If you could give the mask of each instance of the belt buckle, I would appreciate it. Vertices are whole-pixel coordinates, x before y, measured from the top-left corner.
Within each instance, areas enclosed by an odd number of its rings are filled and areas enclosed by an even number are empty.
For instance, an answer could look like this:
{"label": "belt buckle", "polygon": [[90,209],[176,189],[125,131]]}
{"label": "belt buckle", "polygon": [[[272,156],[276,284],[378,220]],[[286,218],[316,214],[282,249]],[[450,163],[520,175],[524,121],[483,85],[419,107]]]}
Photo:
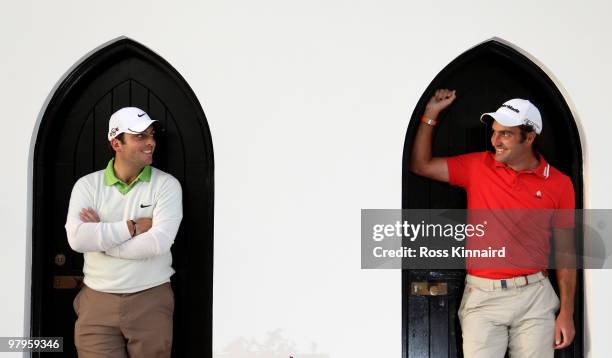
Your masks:
{"label": "belt buckle", "polygon": [[[517,276],[513,278],[514,283],[516,287],[521,287],[525,286],[529,284],[528,277],[525,275],[520,275],[522,276]],[[521,283],[517,282],[517,278],[523,278],[524,280],[524,284],[519,284]]]}

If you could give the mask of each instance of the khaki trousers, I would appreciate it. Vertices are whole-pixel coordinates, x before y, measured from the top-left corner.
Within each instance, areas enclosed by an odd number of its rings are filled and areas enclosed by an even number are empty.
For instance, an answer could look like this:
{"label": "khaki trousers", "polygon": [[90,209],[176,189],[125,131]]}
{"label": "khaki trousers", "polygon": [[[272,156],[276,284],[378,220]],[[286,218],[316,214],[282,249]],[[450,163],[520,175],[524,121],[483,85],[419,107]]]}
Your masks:
{"label": "khaki trousers", "polygon": [[115,294],[100,292],[84,286],[75,298],[73,305],[78,317],[75,326],[75,344],[80,358],[140,358],[171,357],[174,301],[174,296],[169,282],[140,292],[128,294]]}
{"label": "khaki trousers", "polygon": [[458,314],[460,319],[463,335],[463,349],[465,358],[503,358],[508,347],[510,356],[524,358],[532,357],[537,358],[553,357],[555,314],[559,306],[559,300],[548,278],[542,276],[542,280],[520,287],[509,286],[504,288],[485,282],[489,280],[467,275],[466,280],[466,285]]}

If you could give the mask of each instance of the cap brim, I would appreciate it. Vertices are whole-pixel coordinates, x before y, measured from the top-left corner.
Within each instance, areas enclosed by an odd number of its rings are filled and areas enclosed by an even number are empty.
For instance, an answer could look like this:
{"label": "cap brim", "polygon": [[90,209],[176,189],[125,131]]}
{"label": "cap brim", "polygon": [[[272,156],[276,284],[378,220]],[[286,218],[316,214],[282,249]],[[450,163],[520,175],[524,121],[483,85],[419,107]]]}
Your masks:
{"label": "cap brim", "polygon": [[484,123],[488,116],[489,117],[496,121],[500,124],[507,127],[512,127],[521,125],[522,123],[502,113],[494,112],[490,113],[485,113],[481,115],[480,120],[480,121]]}
{"label": "cap brim", "polygon": [[159,122],[156,120],[151,120],[144,122],[140,123],[132,128],[126,128],[128,129],[124,132],[126,133],[133,134],[138,134],[143,132],[154,123]]}

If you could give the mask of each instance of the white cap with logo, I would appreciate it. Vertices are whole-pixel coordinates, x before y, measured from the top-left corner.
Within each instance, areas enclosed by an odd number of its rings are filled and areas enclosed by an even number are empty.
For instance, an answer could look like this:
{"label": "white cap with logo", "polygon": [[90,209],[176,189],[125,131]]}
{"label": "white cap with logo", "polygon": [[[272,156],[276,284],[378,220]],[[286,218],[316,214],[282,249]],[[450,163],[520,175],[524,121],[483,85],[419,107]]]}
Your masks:
{"label": "white cap with logo", "polygon": [[537,134],[540,134],[542,130],[542,121],[540,113],[536,106],[529,101],[524,99],[517,99],[519,98],[506,101],[496,112],[486,113],[481,115],[480,120],[484,122],[485,117],[489,116],[499,123],[504,126],[510,127],[522,125],[531,125]]}
{"label": "white cap with logo", "polygon": [[110,141],[118,135],[122,133],[138,134],[143,132],[145,130],[152,124],[157,121],[151,119],[147,113],[140,109],[135,107],[125,107],[120,109],[111,115],[109,122],[108,140]]}

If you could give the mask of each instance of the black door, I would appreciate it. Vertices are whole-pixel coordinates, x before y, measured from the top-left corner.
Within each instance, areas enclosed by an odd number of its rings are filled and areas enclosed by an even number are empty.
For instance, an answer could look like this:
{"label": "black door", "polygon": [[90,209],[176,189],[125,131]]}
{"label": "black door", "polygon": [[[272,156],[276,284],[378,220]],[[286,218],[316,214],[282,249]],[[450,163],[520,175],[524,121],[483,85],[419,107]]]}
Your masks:
{"label": "black door", "polygon": [[31,336],[64,336],[65,350],[61,357],[76,357],[73,338],[73,327],[76,318],[72,306],[82,275],[83,257],[69,248],[64,228],[70,192],[75,181],[84,175],[104,168],[111,156],[106,139],[109,116],[120,107],[135,106],[144,109],[153,118],[161,121],[165,129],[159,136],[153,165],[175,176],[182,183],[184,218],[172,249],[173,266],[177,273],[171,278],[175,296],[174,334],[173,357],[212,356],[213,185],[214,169],[212,143],[205,115],[194,93],[179,73],[163,59],[145,47],[125,37],[97,51],[79,64],[65,79],[54,94],[43,116],[35,145],[34,168]]}
{"label": "black door", "polygon": [[[572,179],[576,196],[576,208],[583,208],[582,154],[578,131],[572,113],[560,92],[551,79],[533,62],[514,49],[498,41],[491,40],[468,51],[453,61],[436,76],[419,101],[411,118],[404,144],[402,190],[402,208],[408,209],[427,208],[466,208],[466,198],[463,189],[419,177],[409,172],[408,165],[414,136],[427,102],[437,88],[457,89],[457,100],[443,115],[434,138],[433,151],[434,156],[449,156],[476,151],[490,150],[490,130],[480,123],[479,118],[482,113],[494,111],[509,98],[529,98],[541,111],[544,127],[540,144],[540,151],[549,162]],[[402,274],[403,357],[453,357],[462,356],[460,325],[457,316],[465,274],[464,270],[448,270],[428,271],[404,270]],[[581,357],[583,332],[582,297],[583,284],[582,272],[579,271],[575,310],[576,337],[573,344],[561,352],[556,352],[556,357]],[[416,281],[447,282],[449,295],[434,297],[408,295],[411,283]],[[555,287],[554,272],[550,274]]]}

